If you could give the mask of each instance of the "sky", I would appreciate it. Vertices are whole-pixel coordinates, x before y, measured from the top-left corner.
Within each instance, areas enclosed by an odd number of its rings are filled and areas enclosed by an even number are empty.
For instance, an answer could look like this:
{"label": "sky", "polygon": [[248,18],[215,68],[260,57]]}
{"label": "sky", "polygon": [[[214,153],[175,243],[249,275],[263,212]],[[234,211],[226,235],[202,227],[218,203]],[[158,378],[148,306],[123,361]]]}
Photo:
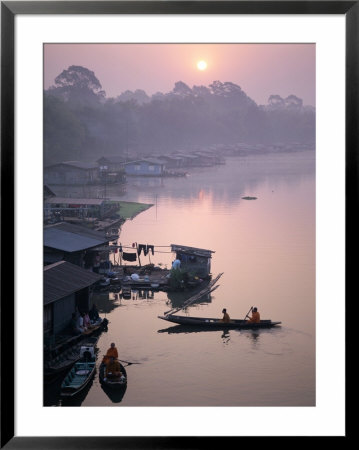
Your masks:
{"label": "sky", "polygon": [[[207,86],[216,80],[238,84],[257,104],[267,104],[270,95],[275,94],[284,98],[292,94],[297,96],[303,100],[304,105],[315,105],[315,44],[44,44],[44,89],[54,85],[54,78],[71,65],[80,65],[94,72],[106,93],[106,97],[115,97],[127,90],[143,89],[149,96],[159,91],[165,93],[171,91],[177,81],[182,81],[190,87],[201,85]],[[199,61],[205,61],[207,66],[204,70],[199,70],[197,66]]]}

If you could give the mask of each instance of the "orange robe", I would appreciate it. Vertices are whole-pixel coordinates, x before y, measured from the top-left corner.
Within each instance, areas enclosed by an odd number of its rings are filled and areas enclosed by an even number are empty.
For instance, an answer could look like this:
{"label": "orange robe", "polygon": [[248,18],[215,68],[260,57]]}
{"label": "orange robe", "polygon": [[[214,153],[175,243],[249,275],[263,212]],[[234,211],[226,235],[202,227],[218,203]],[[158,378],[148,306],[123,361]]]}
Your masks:
{"label": "orange robe", "polygon": [[113,374],[113,376],[116,372],[120,372],[121,371],[121,367],[119,362],[115,360],[116,361],[110,362],[108,363],[106,367],[106,371],[105,372],[107,378],[108,374]]}
{"label": "orange robe", "polygon": [[252,312],[252,317],[247,321],[250,323],[260,323],[260,316],[259,312]]}
{"label": "orange robe", "polygon": [[109,359],[111,356],[115,358],[116,359],[118,359],[118,352],[116,347],[112,348],[111,346],[107,351],[106,355],[103,358],[103,362],[106,363],[110,360]]}

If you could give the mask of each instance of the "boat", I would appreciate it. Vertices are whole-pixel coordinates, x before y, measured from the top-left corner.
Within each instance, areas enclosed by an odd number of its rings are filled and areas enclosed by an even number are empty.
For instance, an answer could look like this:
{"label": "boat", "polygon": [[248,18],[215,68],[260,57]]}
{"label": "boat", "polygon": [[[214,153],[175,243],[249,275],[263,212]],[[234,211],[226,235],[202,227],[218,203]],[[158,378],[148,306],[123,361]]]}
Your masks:
{"label": "boat", "polygon": [[84,346],[95,346],[99,340],[99,336],[91,336],[86,338],[83,342],[79,342],[73,346],[69,349],[63,352],[56,357],[51,360],[46,361],[45,365],[44,370],[45,381],[50,381],[55,378],[58,378],[60,374],[64,372],[69,370],[73,365],[75,363],[80,360],[81,356],[81,348]]}
{"label": "boat", "polygon": [[61,389],[60,393],[62,397],[72,397],[76,395],[82,391],[86,387],[93,377],[95,373],[96,367],[96,362],[95,345],[90,344],[88,345],[82,345],[80,353],[80,359],[73,366],[64,379],[61,385]]}
{"label": "boat", "polygon": [[75,362],[77,362],[81,357],[80,351],[83,346],[96,346],[100,333],[107,330],[108,324],[108,318],[103,318],[94,323],[86,332],[72,337],[49,352],[44,359],[44,377],[46,383],[50,383],[55,380],[64,372],[69,370]]}
{"label": "boat", "polygon": [[171,322],[183,325],[199,327],[209,329],[237,328],[244,329],[272,328],[282,323],[280,322],[274,322],[270,320],[262,320],[258,323],[252,323],[242,319],[231,319],[230,322],[222,322],[221,319],[215,318],[207,318],[184,316],[169,314],[162,316],[158,316],[158,318]]}
{"label": "boat", "polygon": [[121,370],[122,376],[117,378],[108,379],[108,377],[105,381],[105,370],[106,364],[102,362],[99,368],[99,379],[101,384],[112,389],[117,389],[117,390],[126,388],[127,382],[127,374],[125,369],[123,365],[120,363]]}

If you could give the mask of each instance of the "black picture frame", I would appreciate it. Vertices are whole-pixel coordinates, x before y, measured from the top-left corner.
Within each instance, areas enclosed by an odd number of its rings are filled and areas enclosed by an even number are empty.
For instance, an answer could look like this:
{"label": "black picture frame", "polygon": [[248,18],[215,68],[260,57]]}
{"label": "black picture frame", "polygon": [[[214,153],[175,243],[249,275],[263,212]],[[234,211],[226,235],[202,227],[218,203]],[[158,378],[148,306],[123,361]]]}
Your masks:
{"label": "black picture frame", "polygon": [[[357,128],[359,121],[359,1],[252,1],[76,1],[1,1],[1,201],[1,398],[1,448],[12,449],[67,449],[84,448],[88,449],[137,448],[169,448],[199,448],[232,443],[240,437],[165,437],[27,437],[15,436],[15,399],[13,370],[14,362],[14,288],[15,284],[14,263],[14,119],[14,75],[15,49],[14,45],[15,17],[19,14],[200,14],[327,14],[345,15],[346,27],[346,197],[346,229],[346,305],[354,288],[354,269],[353,258],[358,242],[358,220],[355,213],[355,208],[358,202],[358,163],[359,135]],[[347,422],[345,439],[350,435],[349,422]],[[346,339],[349,331],[346,327]]]}

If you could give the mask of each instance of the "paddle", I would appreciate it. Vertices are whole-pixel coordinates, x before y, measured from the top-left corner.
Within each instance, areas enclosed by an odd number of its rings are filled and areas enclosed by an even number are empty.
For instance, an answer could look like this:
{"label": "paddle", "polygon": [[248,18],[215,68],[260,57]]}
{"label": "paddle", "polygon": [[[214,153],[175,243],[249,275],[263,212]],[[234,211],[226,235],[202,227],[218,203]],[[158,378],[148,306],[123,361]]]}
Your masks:
{"label": "paddle", "polygon": [[244,319],[245,321],[246,319],[251,311],[252,311],[253,307],[254,306],[252,306],[246,315]]}
{"label": "paddle", "polygon": [[127,363],[127,365],[138,364],[142,364],[138,362],[131,362],[123,360],[118,360],[125,363]]}

